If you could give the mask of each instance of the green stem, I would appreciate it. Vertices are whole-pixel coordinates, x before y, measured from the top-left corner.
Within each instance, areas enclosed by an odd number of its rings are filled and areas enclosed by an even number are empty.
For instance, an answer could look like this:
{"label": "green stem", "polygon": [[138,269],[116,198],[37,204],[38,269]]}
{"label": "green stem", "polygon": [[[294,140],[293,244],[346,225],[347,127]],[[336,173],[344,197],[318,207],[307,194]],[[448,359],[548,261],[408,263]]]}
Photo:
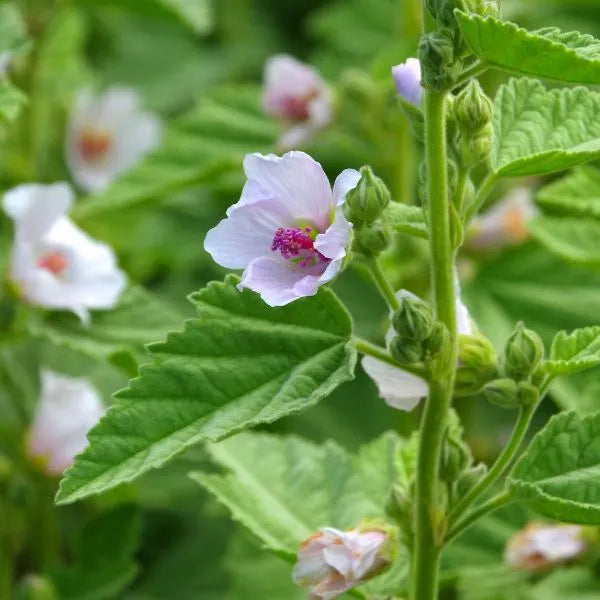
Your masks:
{"label": "green stem", "polygon": [[10,525],[11,521],[10,507],[9,502],[4,493],[0,497],[0,513],[5,517],[4,521],[4,525],[0,534],[0,600],[9,600],[12,596],[13,568],[13,548]]}
{"label": "green stem", "polygon": [[411,373],[426,380],[427,380],[429,376],[427,371],[423,366],[415,365],[408,365],[401,363],[395,359],[388,353],[386,349],[360,338],[355,338],[353,343],[356,350],[362,354],[370,356],[400,369]]}
{"label": "green stem", "polygon": [[445,93],[427,90],[425,94],[425,152],[427,164],[427,194],[433,294],[436,314],[448,329],[451,341],[444,349],[432,381],[421,424],[415,488],[415,535],[411,579],[411,600],[436,600],[438,592],[439,560],[444,535],[440,526],[444,516],[438,493],[439,481],[438,477],[440,456],[451,401],[457,355],[455,302],[453,267],[454,258],[450,235],[447,170]]}
{"label": "green stem", "polygon": [[400,305],[393,288],[382,269],[377,259],[369,259],[367,262],[372,276],[378,288],[391,310],[396,311]]}
{"label": "green stem", "polygon": [[465,220],[465,224],[468,224],[481,208],[494,187],[498,181],[498,177],[496,173],[492,172],[487,175],[487,176],[482,183],[472,204],[467,210]]}
{"label": "green stem", "polygon": [[465,209],[464,204],[466,187],[470,173],[470,169],[466,168],[461,168],[459,171],[454,203],[459,215],[464,215]]}
{"label": "green stem", "polygon": [[454,508],[450,516],[449,525],[457,522],[460,517],[476,500],[490,489],[506,470],[518,451],[524,439],[534,414],[539,403],[521,408],[518,419],[513,431],[509,442],[484,478],[479,481],[462,499]]}
{"label": "green stem", "polygon": [[488,68],[486,63],[478,60],[464,71],[454,84],[454,89],[458,88],[467,83],[473,78],[478,76],[485,72]]}
{"label": "green stem", "polygon": [[450,529],[449,533],[447,534],[445,542],[448,543],[460,535],[480,518],[510,503],[512,500],[508,491],[503,491],[498,494],[487,501],[468,514],[462,519],[457,522],[454,527]]}

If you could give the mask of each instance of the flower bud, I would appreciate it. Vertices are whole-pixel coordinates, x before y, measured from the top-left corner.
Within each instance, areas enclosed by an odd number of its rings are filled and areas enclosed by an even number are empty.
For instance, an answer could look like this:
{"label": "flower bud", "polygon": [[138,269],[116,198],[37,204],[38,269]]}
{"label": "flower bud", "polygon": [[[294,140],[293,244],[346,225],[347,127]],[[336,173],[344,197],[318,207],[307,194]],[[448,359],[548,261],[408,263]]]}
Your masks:
{"label": "flower bud", "polygon": [[450,336],[446,327],[440,322],[436,320],[431,334],[429,338],[423,342],[423,347],[426,354],[430,356],[434,356],[438,354],[442,348],[448,344],[450,340]]}
{"label": "flower bud", "polygon": [[452,435],[448,435],[443,446],[440,464],[440,476],[442,480],[451,483],[454,481],[468,468],[472,461],[472,456],[469,448],[458,436]]}
{"label": "flower bud", "polygon": [[399,299],[399,307],[392,317],[392,322],[394,329],[400,338],[411,341],[421,342],[428,338],[432,333],[434,322],[434,317],[430,305],[419,298],[411,296],[404,296]]}
{"label": "flower bud", "polygon": [[491,101],[486,95],[477,80],[471,80],[467,85],[456,97],[454,104],[454,117],[461,133],[466,136],[474,134],[480,131],[490,122],[492,118],[493,106]]}
{"label": "flower bud", "polygon": [[392,488],[386,504],[386,513],[391,517],[396,520],[405,536],[409,539],[412,537],[413,509],[413,504],[411,496],[407,491],[405,487],[399,484],[395,484]]}
{"label": "flower bud", "polygon": [[389,351],[396,360],[403,364],[414,364],[422,361],[424,357],[423,345],[419,342],[409,340],[396,336],[389,342]]}
{"label": "flower bud", "polygon": [[501,0],[462,0],[463,8],[466,12],[474,13],[484,17],[491,16],[495,18],[499,18],[501,11]]}
{"label": "flower bud", "polygon": [[31,574],[24,577],[16,587],[15,596],[15,600],[57,600],[58,597],[54,588],[54,587],[48,578],[40,575],[35,575]]}
{"label": "flower bud", "polygon": [[389,526],[374,523],[364,525],[348,531],[341,531],[327,526],[301,544],[297,557],[297,561],[293,569],[292,578],[297,585],[307,588],[311,598],[329,600],[338,596],[367,580],[389,566],[395,559],[396,545],[396,529]]}
{"label": "flower bud", "polygon": [[382,252],[389,247],[392,239],[392,233],[388,224],[382,221],[376,221],[376,222],[362,227],[357,230],[354,243],[356,251],[368,257],[376,257]]}
{"label": "flower bud", "polygon": [[480,463],[463,471],[457,479],[453,486],[453,497],[457,500],[461,498],[467,493],[484,477],[487,472],[487,467],[484,463]]}
{"label": "flower bud", "polygon": [[525,379],[533,373],[543,358],[544,352],[544,345],[539,335],[535,332],[526,328],[522,322],[519,322],[509,338],[505,350],[505,354],[504,371],[507,376],[518,381]]}
{"label": "flower bud", "polygon": [[494,348],[488,339],[481,335],[460,335],[459,340],[459,357],[455,385],[455,394],[460,397],[475,394],[497,374],[497,356]]}
{"label": "flower bud", "polygon": [[539,391],[536,386],[524,381],[518,383],[518,396],[521,406],[527,406],[535,404],[539,399]]}
{"label": "flower bud", "polygon": [[454,42],[449,32],[435,31],[423,35],[419,44],[419,56],[422,72],[422,86],[439,91],[444,91],[450,88],[461,72],[461,62],[455,56]]}
{"label": "flower bud", "polygon": [[345,205],[347,218],[354,224],[358,226],[365,223],[370,224],[380,217],[383,211],[390,202],[391,195],[386,185],[380,178],[375,176],[373,172],[369,166],[363,166],[360,170],[361,178],[356,186],[347,193]]}
{"label": "flower bud", "polygon": [[486,384],[483,389],[483,394],[488,401],[503,408],[517,408],[521,406],[521,402],[519,395],[518,384],[513,380],[506,377],[501,379],[497,379]]}

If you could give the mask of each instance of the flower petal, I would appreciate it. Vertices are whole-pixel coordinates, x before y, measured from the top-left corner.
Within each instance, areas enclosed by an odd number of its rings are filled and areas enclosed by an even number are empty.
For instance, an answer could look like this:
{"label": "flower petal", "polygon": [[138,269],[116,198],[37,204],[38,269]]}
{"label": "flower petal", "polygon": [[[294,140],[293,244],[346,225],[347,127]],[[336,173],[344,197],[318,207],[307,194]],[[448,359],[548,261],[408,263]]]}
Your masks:
{"label": "flower petal", "polygon": [[335,205],[339,207],[345,202],[346,194],[352,189],[356,187],[361,177],[359,171],[352,169],[346,169],[338,175],[335,181],[333,189],[333,194]]}
{"label": "flower petal", "polygon": [[349,242],[352,225],[345,217],[342,209],[340,207],[335,210],[334,222],[324,233],[318,234],[315,240],[314,245],[315,249],[328,258],[333,259],[340,259],[346,256],[346,248]]}
{"label": "flower petal", "polygon": [[413,105],[420,106],[423,90],[421,86],[421,70],[420,61],[416,58],[409,58],[403,63],[392,67],[392,72],[398,94]]}

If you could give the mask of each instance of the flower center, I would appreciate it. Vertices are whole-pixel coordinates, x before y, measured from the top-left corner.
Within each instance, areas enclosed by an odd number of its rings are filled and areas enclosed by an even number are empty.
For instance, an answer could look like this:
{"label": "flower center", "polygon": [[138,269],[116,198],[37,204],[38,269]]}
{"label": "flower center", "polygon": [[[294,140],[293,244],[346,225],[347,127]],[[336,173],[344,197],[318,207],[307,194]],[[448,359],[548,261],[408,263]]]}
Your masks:
{"label": "flower center", "polygon": [[279,251],[284,258],[302,267],[311,267],[318,263],[327,263],[331,261],[314,248],[314,241],[317,231],[310,227],[303,228],[278,228],[274,235],[271,247],[271,251]]}
{"label": "flower center", "polygon": [[99,160],[108,152],[112,145],[113,141],[113,136],[106,131],[92,128],[86,128],[81,133],[78,142],[78,147],[79,151],[85,160],[89,162],[94,162]]}
{"label": "flower center", "polygon": [[305,121],[309,119],[310,115],[309,108],[310,102],[316,98],[319,94],[318,90],[314,90],[302,96],[288,96],[283,99],[282,104],[282,111],[286,118],[292,121]]}
{"label": "flower center", "polygon": [[41,256],[38,260],[38,267],[47,270],[56,275],[58,275],[66,269],[68,263],[64,255],[57,251]]}

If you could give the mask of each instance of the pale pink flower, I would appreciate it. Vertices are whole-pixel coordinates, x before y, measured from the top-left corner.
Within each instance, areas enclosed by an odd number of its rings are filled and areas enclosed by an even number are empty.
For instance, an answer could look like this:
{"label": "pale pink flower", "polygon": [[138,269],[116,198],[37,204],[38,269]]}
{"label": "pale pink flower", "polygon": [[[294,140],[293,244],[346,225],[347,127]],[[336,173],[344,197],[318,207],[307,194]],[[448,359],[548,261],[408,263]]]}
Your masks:
{"label": "pale pink flower", "polygon": [[359,172],[349,169],[342,172],[336,179],[333,190],[320,164],[303,152],[293,151],[282,156],[253,154],[245,156],[244,168],[247,179],[240,200],[228,209],[226,218],[208,232],[203,246],[218,264],[230,269],[244,269],[239,289],[249,288],[259,293],[265,302],[272,306],[281,306],[299,298],[316,294],[320,286],[330,281],[341,269],[344,260],[352,226],[344,216],[342,208],[347,192],[356,186],[360,178]]}
{"label": "pale pink flower", "polygon": [[311,138],[319,130],[327,126],[332,120],[333,107],[331,91],[315,69],[285,54],[279,54],[268,59],[265,66],[263,104],[266,112],[285,122],[287,127],[279,141],[279,145],[283,150],[296,148]]}
{"label": "pale pink flower", "polygon": [[474,220],[469,233],[468,245],[476,249],[498,249],[508,245],[518,244],[526,240],[529,236],[527,222],[536,215],[537,211],[531,197],[531,192],[527,188],[517,187],[486,212],[480,215]]}
{"label": "pale pink flower", "polygon": [[408,58],[405,62],[392,67],[392,73],[398,94],[412,104],[420,107],[423,89],[421,86],[421,69],[419,60],[416,58]]}
{"label": "pale pink flower", "polygon": [[105,410],[99,394],[87,379],[69,377],[46,370],[41,373],[41,393],[28,439],[28,453],[35,458],[41,458],[47,473],[58,476],[73,463],[74,457],[87,446],[87,434],[90,428],[97,423]]}
{"label": "pale pink flower", "polygon": [[112,183],[116,178],[139,163],[143,156],[159,145],[161,137],[161,123],[156,115],[142,111],[140,98],[135,90],[119,87],[114,87],[107,90],[103,95],[96,97],[88,90],[82,91],[77,97],[68,127],[66,139],[66,159],[74,179],[84,190],[92,192],[102,190]]}
{"label": "pale pink flower", "polygon": [[[416,407],[420,400],[428,395],[429,388],[425,380],[413,374],[370,356],[364,356],[361,361],[362,366],[365,371],[373,380],[378,388],[379,394],[390,407],[406,411],[411,411]],[[458,296],[456,300],[457,328],[459,334],[470,335],[473,331],[473,326],[467,309]],[[386,334],[385,339],[387,344],[397,335],[391,324]],[[416,296],[406,290],[401,290],[395,295],[399,298],[407,296],[414,297]]]}
{"label": "pale pink flower", "polygon": [[293,569],[292,578],[297,585],[308,588],[310,600],[331,600],[363,582],[367,578],[389,564],[390,558],[386,548],[389,544],[388,535],[383,531],[374,529],[365,531],[353,530],[344,532],[333,528],[324,528],[303,542],[297,556],[297,562]]}
{"label": "pale pink flower", "polygon": [[576,525],[554,524],[548,524],[537,522],[533,522],[512,537],[507,546],[505,554],[505,560],[509,565],[519,569],[530,570],[544,570],[571,560],[582,554],[586,548],[586,544],[583,527]]}
{"label": "pale pink flower", "polygon": [[71,222],[66,216],[74,198],[69,184],[57,183],[51,185],[29,184],[18,186],[4,194],[4,211],[15,221],[15,237],[11,259],[11,277],[18,287],[24,299],[29,303],[47,308],[72,310],[84,321],[89,321],[88,309],[110,309],[116,304],[126,284],[126,277],[117,267],[114,253],[110,247],[91,238]]}

